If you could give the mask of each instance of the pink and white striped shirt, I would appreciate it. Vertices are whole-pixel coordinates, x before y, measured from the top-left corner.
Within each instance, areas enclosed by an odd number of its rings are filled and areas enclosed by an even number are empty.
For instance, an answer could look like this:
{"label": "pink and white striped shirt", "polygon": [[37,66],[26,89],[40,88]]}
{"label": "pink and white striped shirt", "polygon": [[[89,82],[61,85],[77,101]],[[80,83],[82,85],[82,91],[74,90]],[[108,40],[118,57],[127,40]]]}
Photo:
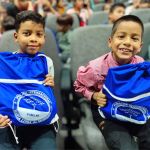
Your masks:
{"label": "pink and white striped shirt", "polygon": [[[105,80],[108,70],[113,67],[120,66],[114,59],[113,60],[112,53],[110,52],[102,56],[97,58],[97,59],[90,61],[87,66],[80,66],[77,72],[77,78],[75,82],[74,83],[75,91],[79,94],[80,94],[85,97],[89,100],[91,100],[92,96],[94,92],[99,92],[102,88],[102,86]],[[130,63],[130,64],[134,64],[139,63],[144,61],[145,60],[141,57],[136,55],[136,56],[133,57]]]}

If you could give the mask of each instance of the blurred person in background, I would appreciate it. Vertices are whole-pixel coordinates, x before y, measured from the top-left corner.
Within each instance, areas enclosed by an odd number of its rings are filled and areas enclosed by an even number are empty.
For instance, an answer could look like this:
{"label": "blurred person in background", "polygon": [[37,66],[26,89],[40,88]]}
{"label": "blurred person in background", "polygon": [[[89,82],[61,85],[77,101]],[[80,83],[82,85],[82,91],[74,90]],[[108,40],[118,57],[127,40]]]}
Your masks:
{"label": "blurred person in background", "polygon": [[126,7],[123,3],[114,3],[110,8],[108,16],[108,21],[104,23],[107,24],[113,24],[116,20],[125,15],[125,11]]}
{"label": "blurred person in background", "polygon": [[64,14],[66,10],[65,5],[63,0],[56,0],[56,5],[54,7],[57,12],[61,15]]}
{"label": "blurred person in background", "polygon": [[68,9],[66,13],[69,14],[77,14],[78,17],[80,22],[80,26],[86,26],[86,25],[88,22],[89,17],[91,16],[93,12],[91,8],[90,7],[89,1],[87,0],[88,1],[78,0],[74,0],[73,4],[73,8]]}
{"label": "blurred person in background", "polygon": [[88,0],[84,0],[82,12],[81,10],[81,17],[83,14],[83,18],[85,18],[85,20],[84,20],[86,23],[87,24],[89,19],[93,13],[93,12],[90,5],[90,1]]}
{"label": "blurred person in background", "polygon": [[25,10],[34,10],[33,2],[30,0],[14,0],[13,3],[8,3],[7,7],[7,11],[8,15],[14,17],[15,18],[17,14],[18,13]]}
{"label": "blurred person in background", "polygon": [[70,45],[70,40],[72,31],[71,30],[73,23],[73,17],[71,15],[67,14],[63,14],[63,15],[57,17],[57,27],[56,40],[57,38],[58,45],[60,52],[60,56],[63,63],[65,63],[69,61],[71,48]]}
{"label": "blurred person in background", "polygon": [[105,3],[102,9],[104,11],[108,13],[109,13],[110,9],[112,4],[110,3]]}
{"label": "blurred person in background", "polygon": [[126,15],[130,14],[133,10],[141,8],[150,8],[150,1],[148,0],[132,0],[130,5],[126,8]]}
{"label": "blurred person in background", "polygon": [[45,1],[41,0],[37,0],[35,3],[34,7],[36,12],[37,12],[44,17],[46,17],[48,15],[52,14],[57,15],[58,13],[57,12],[53,7],[53,2],[48,0],[43,0]]}
{"label": "blurred person in background", "polygon": [[6,16],[3,20],[1,24],[1,29],[2,33],[3,33],[10,30],[15,29],[15,19],[11,16]]}
{"label": "blurred person in background", "polygon": [[141,0],[140,7],[141,8],[150,8],[150,0]]}
{"label": "blurred person in background", "polygon": [[7,15],[6,3],[4,2],[0,2],[0,37],[1,39],[2,29],[2,24],[3,20]]}
{"label": "blurred person in background", "polygon": [[43,17],[46,17],[48,15],[57,15],[57,16],[61,15],[65,13],[65,6],[62,0],[52,0],[54,1],[50,0],[37,0],[35,3],[34,7],[36,12],[40,13]]}

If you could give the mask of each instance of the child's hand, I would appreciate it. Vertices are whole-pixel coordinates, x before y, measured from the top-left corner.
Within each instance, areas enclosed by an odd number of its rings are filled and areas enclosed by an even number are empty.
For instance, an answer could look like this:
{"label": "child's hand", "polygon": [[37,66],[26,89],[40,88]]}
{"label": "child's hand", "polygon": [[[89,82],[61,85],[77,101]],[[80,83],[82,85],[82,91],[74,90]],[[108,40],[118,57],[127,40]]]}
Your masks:
{"label": "child's hand", "polygon": [[93,99],[94,101],[95,99],[96,104],[101,107],[104,107],[106,104],[107,98],[106,100],[106,95],[101,92],[95,92],[92,97]]}
{"label": "child's hand", "polygon": [[44,81],[44,85],[45,85],[49,86],[54,87],[54,79],[49,73],[48,75],[47,73],[46,78]]}
{"label": "child's hand", "polygon": [[7,127],[9,122],[11,125],[11,122],[9,118],[7,117],[9,116],[4,116],[0,115],[0,128],[3,127],[1,128],[6,127]]}

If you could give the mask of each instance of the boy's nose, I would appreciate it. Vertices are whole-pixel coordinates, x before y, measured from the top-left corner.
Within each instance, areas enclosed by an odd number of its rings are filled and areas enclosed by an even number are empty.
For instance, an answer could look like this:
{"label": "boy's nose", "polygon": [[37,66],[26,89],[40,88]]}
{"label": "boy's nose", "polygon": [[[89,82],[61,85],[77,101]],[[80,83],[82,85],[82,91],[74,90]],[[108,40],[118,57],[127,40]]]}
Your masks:
{"label": "boy's nose", "polygon": [[37,41],[37,37],[34,35],[33,34],[30,38],[30,41],[35,41],[33,42]]}
{"label": "boy's nose", "polygon": [[126,46],[130,46],[131,45],[131,41],[130,37],[126,37],[128,38],[125,38],[124,43]]}

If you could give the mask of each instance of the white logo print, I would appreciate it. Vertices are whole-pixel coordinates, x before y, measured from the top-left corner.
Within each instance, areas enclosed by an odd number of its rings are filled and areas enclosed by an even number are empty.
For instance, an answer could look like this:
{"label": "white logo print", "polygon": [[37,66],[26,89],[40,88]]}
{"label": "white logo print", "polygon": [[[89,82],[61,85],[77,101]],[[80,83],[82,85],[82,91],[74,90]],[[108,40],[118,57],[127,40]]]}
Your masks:
{"label": "white logo print", "polygon": [[119,120],[125,121],[129,121],[134,123],[143,124],[147,121],[148,117],[148,111],[145,107],[141,106],[134,105],[126,103],[120,102],[116,102],[112,105],[111,112],[112,117],[117,118]]}
{"label": "white logo print", "polygon": [[52,109],[52,103],[48,96],[44,93],[40,91],[36,90],[27,90],[29,91],[22,92],[19,94],[17,94],[13,101],[13,109],[16,119],[20,122],[26,124],[36,124],[45,121],[51,115]]}

